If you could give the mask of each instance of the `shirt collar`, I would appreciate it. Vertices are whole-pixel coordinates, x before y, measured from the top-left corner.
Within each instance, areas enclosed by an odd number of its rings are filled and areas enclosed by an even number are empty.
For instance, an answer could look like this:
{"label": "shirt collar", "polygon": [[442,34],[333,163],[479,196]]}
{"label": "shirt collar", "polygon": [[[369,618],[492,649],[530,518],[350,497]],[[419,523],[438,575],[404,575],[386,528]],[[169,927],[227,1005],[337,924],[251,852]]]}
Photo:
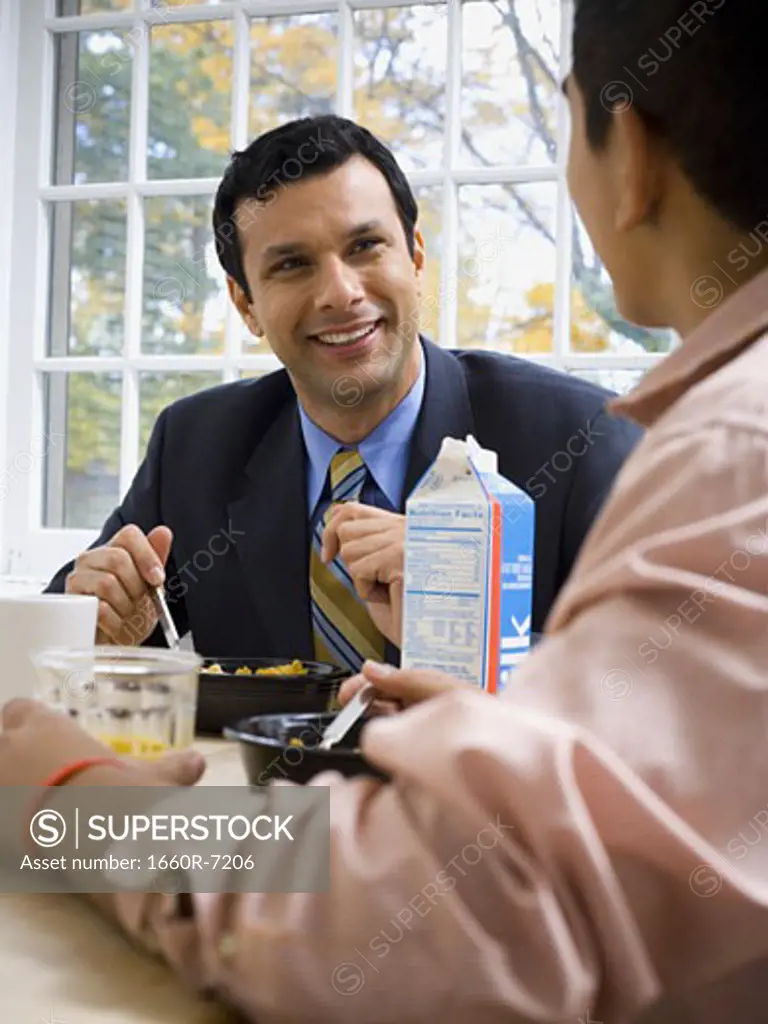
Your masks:
{"label": "shirt collar", "polygon": [[731,296],[682,342],[680,346],[645,376],[638,386],[629,394],[613,400],[608,407],[612,412],[630,417],[645,427],[650,426],[693,386],[713,373],[768,330],[768,271],[764,271]]}
{"label": "shirt collar", "polygon": [[[426,368],[423,350],[420,345],[420,366],[418,378],[408,393],[384,420],[361,442],[356,446],[374,480],[394,509],[399,508],[404,487],[410,443],[420,411],[425,388]],[[345,446],[313,422],[299,401],[300,423],[309,460],[308,501],[311,515],[316,508],[323,491],[333,455]]]}

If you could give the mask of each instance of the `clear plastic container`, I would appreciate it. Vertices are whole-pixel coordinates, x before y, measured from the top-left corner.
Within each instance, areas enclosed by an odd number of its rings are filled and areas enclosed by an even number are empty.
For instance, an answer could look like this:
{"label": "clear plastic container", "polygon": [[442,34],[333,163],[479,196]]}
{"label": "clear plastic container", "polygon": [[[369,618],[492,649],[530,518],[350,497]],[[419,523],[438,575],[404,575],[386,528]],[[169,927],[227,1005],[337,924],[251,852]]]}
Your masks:
{"label": "clear plastic container", "polygon": [[118,754],[146,758],[156,757],[168,751],[189,747],[194,741],[199,672],[203,659],[191,652],[139,647],[98,646],[88,650],[59,648],[42,650],[33,656],[38,678],[37,697],[49,706],[76,719],[82,728],[108,745]]}

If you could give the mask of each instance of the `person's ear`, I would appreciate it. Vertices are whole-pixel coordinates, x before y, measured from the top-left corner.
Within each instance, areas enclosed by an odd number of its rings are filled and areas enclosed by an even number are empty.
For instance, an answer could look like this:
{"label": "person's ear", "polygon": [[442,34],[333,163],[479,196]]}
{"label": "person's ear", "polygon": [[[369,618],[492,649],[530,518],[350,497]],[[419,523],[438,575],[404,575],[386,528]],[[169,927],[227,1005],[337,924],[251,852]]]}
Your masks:
{"label": "person's ear", "polygon": [[664,158],[659,144],[650,132],[645,123],[631,106],[624,110],[614,112],[610,146],[614,173],[614,226],[619,233],[627,233],[637,227],[653,222],[663,200],[663,174]]}
{"label": "person's ear", "polygon": [[422,277],[426,262],[426,255],[424,239],[420,230],[416,229],[414,233],[414,247],[413,262],[418,277]]}
{"label": "person's ear", "polygon": [[230,298],[250,332],[257,337],[262,337],[264,332],[255,314],[253,305],[243,289],[233,278],[228,276],[227,279],[227,287]]}

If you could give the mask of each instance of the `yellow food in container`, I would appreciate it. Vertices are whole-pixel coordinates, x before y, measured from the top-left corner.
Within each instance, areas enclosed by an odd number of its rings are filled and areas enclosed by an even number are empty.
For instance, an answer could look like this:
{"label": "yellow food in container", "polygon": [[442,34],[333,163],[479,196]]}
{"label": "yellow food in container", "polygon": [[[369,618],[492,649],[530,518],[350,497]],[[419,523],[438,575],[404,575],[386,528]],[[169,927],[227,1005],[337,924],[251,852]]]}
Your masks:
{"label": "yellow food in container", "polygon": [[[246,666],[239,667],[235,670],[234,675],[239,676],[254,675],[267,676],[306,675],[309,671],[300,660],[295,660],[290,663],[262,668],[252,670]],[[219,664],[215,663],[203,669],[206,673],[226,674]]]}

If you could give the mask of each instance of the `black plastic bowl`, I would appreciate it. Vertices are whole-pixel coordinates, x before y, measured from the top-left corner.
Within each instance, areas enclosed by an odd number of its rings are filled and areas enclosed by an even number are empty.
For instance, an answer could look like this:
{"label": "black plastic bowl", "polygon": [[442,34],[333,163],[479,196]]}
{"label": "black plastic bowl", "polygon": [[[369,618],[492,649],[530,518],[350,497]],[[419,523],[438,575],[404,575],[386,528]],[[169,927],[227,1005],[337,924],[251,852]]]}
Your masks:
{"label": "black plastic bowl", "polygon": [[[240,667],[247,667],[252,670],[290,663],[291,658],[206,658],[199,675],[196,727],[197,733],[221,735],[223,729],[251,716],[282,713],[326,712],[334,707],[339,687],[349,673],[332,664],[310,661],[302,661],[308,672],[304,675],[283,675],[275,676],[235,675],[235,670]],[[206,671],[211,664],[221,665],[222,673]]]}
{"label": "black plastic bowl", "polygon": [[[386,780],[388,776],[365,759],[359,749],[359,738],[366,720],[359,721],[342,741],[329,751],[318,749],[323,730],[334,719],[334,714],[322,713],[295,714],[257,715],[224,730],[225,737],[239,742],[245,771],[250,785],[263,786],[276,779],[303,784],[322,771],[336,771],[349,778],[364,775]],[[301,746],[290,745],[292,739],[301,741]]]}

